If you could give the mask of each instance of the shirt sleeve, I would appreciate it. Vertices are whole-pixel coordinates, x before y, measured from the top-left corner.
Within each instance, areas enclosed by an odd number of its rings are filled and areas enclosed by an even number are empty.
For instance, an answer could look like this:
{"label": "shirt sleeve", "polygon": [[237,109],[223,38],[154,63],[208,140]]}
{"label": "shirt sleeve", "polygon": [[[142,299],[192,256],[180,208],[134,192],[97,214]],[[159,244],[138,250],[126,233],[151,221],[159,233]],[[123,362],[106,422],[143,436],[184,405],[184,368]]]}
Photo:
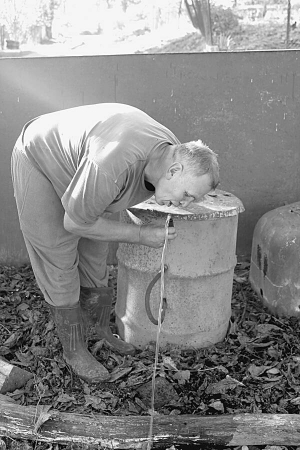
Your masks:
{"label": "shirt sleeve", "polygon": [[103,214],[105,210],[115,199],[118,195],[120,191],[118,187],[110,175],[102,171],[95,162],[87,158],[83,158],[80,165],[77,170],[61,200],[64,208],[66,212],[69,216],[76,224],[81,225],[92,224]]}

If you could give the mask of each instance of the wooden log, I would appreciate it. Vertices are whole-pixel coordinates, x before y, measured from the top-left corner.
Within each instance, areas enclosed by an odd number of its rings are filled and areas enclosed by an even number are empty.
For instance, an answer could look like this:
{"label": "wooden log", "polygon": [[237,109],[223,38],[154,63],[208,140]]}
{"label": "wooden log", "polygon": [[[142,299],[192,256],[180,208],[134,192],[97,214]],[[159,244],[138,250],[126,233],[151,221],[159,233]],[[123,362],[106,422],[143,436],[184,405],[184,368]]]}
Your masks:
{"label": "wooden log", "polygon": [[28,380],[33,377],[33,374],[25,370],[15,366],[1,359],[0,360],[0,394],[4,394],[8,392],[12,392],[17,389],[25,385]]}
{"label": "wooden log", "polygon": [[[36,406],[22,406],[13,404],[0,400],[0,436],[23,439],[31,439],[46,442],[64,443],[73,442],[91,445],[99,445],[104,448],[115,449],[144,448],[148,441],[150,416],[113,416],[95,415],[91,416],[53,411],[48,411],[50,407]],[[255,445],[300,445],[300,415],[276,414],[238,414],[234,415],[206,416],[185,415],[173,416],[154,415],[153,438],[153,448],[157,447],[183,444],[193,445],[210,444],[228,446]]]}

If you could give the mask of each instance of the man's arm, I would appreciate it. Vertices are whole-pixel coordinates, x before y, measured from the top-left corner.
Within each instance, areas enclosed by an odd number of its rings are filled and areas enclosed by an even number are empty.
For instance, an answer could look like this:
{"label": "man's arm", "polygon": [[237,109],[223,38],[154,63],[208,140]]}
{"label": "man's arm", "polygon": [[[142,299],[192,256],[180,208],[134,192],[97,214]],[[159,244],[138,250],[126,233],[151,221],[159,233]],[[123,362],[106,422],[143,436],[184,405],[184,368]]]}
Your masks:
{"label": "man's arm", "polygon": [[[158,248],[162,246],[165,238],[165,226],[140,226],[116,221],[99,217],[97,221],[90,225],[86,225],[82,226],[77,224],[65,213],[64,220],[64,228],[69,232],[82,237],[103,241],[119,242],[138,243],[151,247]],[[177,236],[176,233],[175,228],[169,228],[168,233],[168,239],[173,239]]]}

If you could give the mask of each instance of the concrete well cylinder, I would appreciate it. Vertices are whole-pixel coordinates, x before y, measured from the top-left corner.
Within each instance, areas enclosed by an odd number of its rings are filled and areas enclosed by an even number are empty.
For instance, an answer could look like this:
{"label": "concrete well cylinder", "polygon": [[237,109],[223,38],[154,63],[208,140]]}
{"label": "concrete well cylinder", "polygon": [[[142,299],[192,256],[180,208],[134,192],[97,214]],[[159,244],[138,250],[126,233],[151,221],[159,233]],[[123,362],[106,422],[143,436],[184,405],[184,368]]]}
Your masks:
{"label": "concrete well cylinder", "polygon": [[[236,239],[238,220],[238,213],[244,210],[242,202],[231,194],[219,190],[213,195],[207,195],[203,202],[194,204],[185,210],[173,207],[159,206],[152,198],[122,213],[121,220],[125,222],[140,224],[164,225],[168,214],[172,214],[173,221],[178,235],[175,240],[169,241],[166,257],[165,287],[166,309],[160,335],[160,345],[175,344],[183,348],[197,348],[209,346],[223,340],[226,334],[231,314],[231,299],[234,268],[236,264]],[[157,326],[150,320],[146,310],[145,301],[147,291],[149,295],[149,286],[160,270],[162,251],[141,245],[121,243],[117,252],[118,266],[118,288],[116,308],[116,319],[120,336],[137,347],[142,348],[150,342],[156,340]],[[148,298],[151,313],[157,320],[160,301],[160,280],[159,274]]]}

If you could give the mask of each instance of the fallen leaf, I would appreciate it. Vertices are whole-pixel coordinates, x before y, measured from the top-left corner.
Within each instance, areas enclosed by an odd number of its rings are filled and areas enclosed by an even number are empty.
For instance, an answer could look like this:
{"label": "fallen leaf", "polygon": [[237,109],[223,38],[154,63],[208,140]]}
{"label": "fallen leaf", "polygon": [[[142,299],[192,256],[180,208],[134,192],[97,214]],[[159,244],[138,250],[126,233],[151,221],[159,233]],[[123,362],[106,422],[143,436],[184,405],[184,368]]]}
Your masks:
{"label": "fallen leaf", "polygon": [[227,377],[223,379],[216,383],[212,384],[207,387],[205,392],[208,394],[213,394],[211,395],[220,394],[225,394],[228,390],[232,390],[236,388],[239,384],[244,386],[244,384],[228,376]]}
{"label": "fallen leaf", "polygon": [[130,372],[132,371],[132,367],[123,368],[119,368],[117,367],[111,374],[110,379],[106,380],[109,382],[114,382],[119,379],[126,375]]}
{"label": "fallen leaf", "polygon": [[93,406],[91,407],[97,410],[104,410],[106,409],[106,405],[101,398],[91,395],[85,395],[85,405],[88,406]]}
{"label": "fallen leaf", "polygon": [[[154,405],[156,409],[170,403],[170,402],[179,398],[174,388],[171,383],[166,380],[165,378],[157,377],[155,381],[155,386]],[[136,390],[144,404],[148,407],[152,406],[151,405],[152,395],[152,380],[147,383],[141,386]]]}
{"label": "fallen leaf", "polygon": [[62,403],[66,403],[75,401],[75,397],[64,393],[65,394],[62,394],[58,397],[57,402]]}
{"label": "fallen leaf", "polygon": [[252,343],[252,339],[249,338],[249,336],[243,333],[239,332],[238,335],[238,339],[241,345],[245,346],[246,345],[250,343],[251,341]]}
{"label": "fallen leaf", "polygon": [[291,399],[290,402],[291,403],[295,405],[299,405],[300,403],[300,397],[298,397]]}
{"label": "fallen leaf", "polygon": [[262,385],[262,389],[267,390],[267,389],[271,389],[275,386],[279,384],[279,382],[281,382],[282,377],[280,377],[280,379],[276,381],[272,381],[267,383],[265,383]]}
{"label": "fallen leaf", "polygon": [[267,373],[273,375],[280,374],[280,370],[275,367],[273,368],[272,368],[266,371]]}
{"label": "fallen leaf", "polygon": [[237,380],[229,375],[226,375],[226,380],[229,382],[236,383],[236,384],[241,386],[245,386],[245,384]]}
{"label": "fallen leaf", "polygon": [[224,413],[224,406],[222,402],[220,401],[215,401],[211,403],[210,402],[209,407],[210,407],[222,413]]}
{"label": "fallen leaf", "polygon": [[17,403],[14,399],[9,396],[2,394],[0,394],[0,401],[4,401],[6,402],[13,403],[17,404]]}
{"label": "fallen leaf", "polygon": [[18,359],[19,360],[19,364],[21,363],[23,366],[28,367],[31,362],[32,362],[33,358],[33,356],[30,351],[29,351],[25,353],[20,352],[22,351],[17,351],[16,350],[15,355]]}
{"label": "fallen leaf", "polygon": [[275,325],[266,323],[261,323],[263,324],[259,324],[256,326],[256,330],[259,334],[266,335],[266,334],[268,335],[271,333],[269,332],[276,331],[280,332],[282,331],[281,328]]}
{"label": "fallen leaf", "polygon": [[26,303],[21,303],[21,304],[17,306],[16,310],[19,311],[23,311],[29,309],[29,305]]}
{"label": "fallen leaf", "polygon": [[146,411],[147,409],[146,405],[142,402],[142,400],[137,397],[135,397],[135,402],[142,410]]}
{"label": "fallen leaf", "polygon": [[137,405],[133,402],[129,400],[128,401],[128,411],[133,414],[137,414],[138,415],[140,411],[137,407]]}
{"label": "fallen leaf", "polygon": [[191,374],[189,370],[180,370],[173,374],[172,378],[176,380],[177,380],[180,385],[183,385],[187,382],[185,381],[189,381],[190,377]]}
{"label": "fallen leaf", "polygon": [[49,420],[49,419],[52,415],[51,411],[49,414],[49,411],[51,407],[51,405],[44,405],[39,407],[39,414],[34,424],[34,427],[33,432],[36,434],[41,426],[42,426],[42,424]]}
{"label": "fallen leaf", "polygon": [[178,370],[175,363],[172,359],[171,357],[163,357],[163,365],[168,369],[169,369],[177,371]]}
{"label": "fallen leaf", "polygon": [[270,346],[274,343],[273,339],[272,341],[264,342],[253,342],[251,343],[251,347],[256,348],[265,348]]}
{"label": "fallen leaf", "polygon": [[234,274],[233,279],[235,281],[239,283],[244,283],[248,280],[247,279],[246,277],[239,277],[238,275]]}
{"label": "fallen leaf", "polygon": [[251,364],[248,368],[248,370],[251,376],[254,377],[258,377],[265,372],[268,368],[269,367],[263,366],[256,366],[255,364]]}
{"label": "fallen leaf", "polygon": [[19,333],[14,333],[2,344],[6,347],[10,348],[14,346],[17,342],[21,336],[21,334]]}

